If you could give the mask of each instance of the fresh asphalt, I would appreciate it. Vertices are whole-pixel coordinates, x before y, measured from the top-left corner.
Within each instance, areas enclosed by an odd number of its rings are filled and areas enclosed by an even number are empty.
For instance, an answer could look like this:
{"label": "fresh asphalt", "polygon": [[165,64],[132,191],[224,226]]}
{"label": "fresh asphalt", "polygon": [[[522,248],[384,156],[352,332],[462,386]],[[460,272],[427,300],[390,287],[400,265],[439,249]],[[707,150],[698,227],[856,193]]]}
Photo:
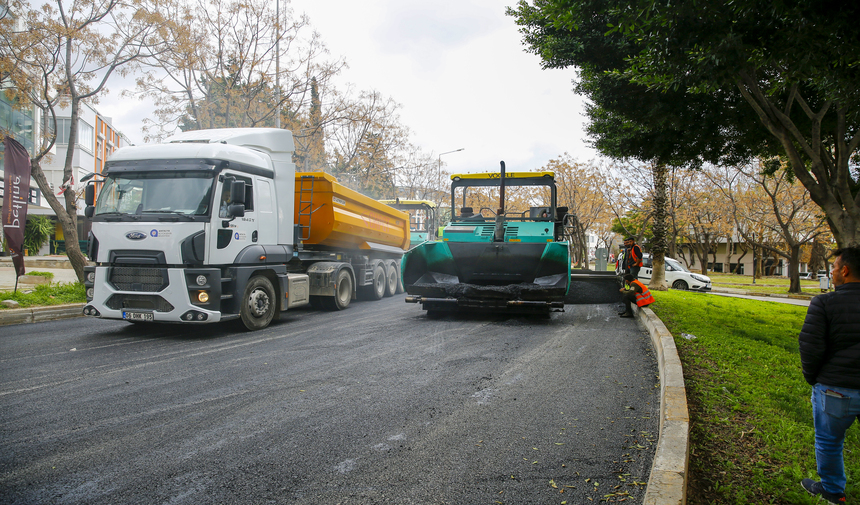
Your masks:
{"label": "fresh asphalt", "polygon": [[283,320],[257,333],[240,332],[233,324],[197,326],[140,325],[86,318],[2,327],[0,334],[0,503],[154,503],[193,504],[220,503],[481,504],[585,503],[626,498],[641,503],[651,465],[659,426],[659,379],[649,336],[630,319],[619,319],[612,304],[571,306],[547,319],[507,316],[465,316],[430,319],[401,295],[376,302],[357,302],[343,312],[290,311]]}

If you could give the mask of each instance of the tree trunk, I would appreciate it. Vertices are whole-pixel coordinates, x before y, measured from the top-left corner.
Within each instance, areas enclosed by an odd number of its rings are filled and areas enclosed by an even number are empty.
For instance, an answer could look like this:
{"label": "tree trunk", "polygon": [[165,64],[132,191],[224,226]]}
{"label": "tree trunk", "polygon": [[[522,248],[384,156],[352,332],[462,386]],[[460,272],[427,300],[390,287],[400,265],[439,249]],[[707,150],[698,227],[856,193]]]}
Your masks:
{"label": "tree trunk", "polygon": [[79,282],[84,283],[84,271],[87,261],[79,247],[76,217],[76,199],[74,190],[70,188],[64,192],[65,202],[65,208],[59,201],[53,193],[41,167],[37,160],[31,160],[31,173],[46,200],[55,213],[62,228],[65,239],[67,255],[71,265],[74,269]]}
{"label": "tree trunk", "polygon": [[789,271],[790,284],[789,293],[797,294],[801,293],[801,288],[799,276],[799,262],[801,245],[797,244],[793,244],[790,248]]}
{"label": "tree trunk", "polygon": [[652,224],[652,231],[653,235],[651,251],[652,257],[652,276],[648,287],[665,292],[668,287],[665,280],[665,265],[667,218],[666,206],[667,202],[667,170],[665,164],[657,164],[652,167],[654,183],[654,191],[653,210],[654,220]]}

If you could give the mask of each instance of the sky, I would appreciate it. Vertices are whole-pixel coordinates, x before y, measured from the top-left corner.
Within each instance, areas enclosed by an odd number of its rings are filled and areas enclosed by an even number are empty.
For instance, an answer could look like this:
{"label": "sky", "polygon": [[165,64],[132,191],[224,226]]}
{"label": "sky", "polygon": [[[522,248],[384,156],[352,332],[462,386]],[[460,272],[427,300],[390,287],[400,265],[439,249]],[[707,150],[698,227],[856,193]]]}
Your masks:
{"label": "sky", "polygon": [[[376,90],[399,103],[401,123],[412,131],[411,142],[436,157],[448,151],[464,150],[441,155],[448,172],[499,171],[499,161],[505,161],[507,171],[537,170],[567,152],[581,162],[597,158],[596,152],[588,146],[584,130],[584,99],[572,92],[573,69],[542,70],[538,56],[525,52],[514,18],[505,15],[505,6],[514,5],[516,0],[293,0],[288,4],[295,14],[308,14],[311,26],[318,32],[334,58],[343,57],[349,66],[338,79],[362,90]],[[142,143],[141,120],[148,112],[146,102],[117,98],[121,85],[96,107],[113,120],[113,124],[136,144]]]}

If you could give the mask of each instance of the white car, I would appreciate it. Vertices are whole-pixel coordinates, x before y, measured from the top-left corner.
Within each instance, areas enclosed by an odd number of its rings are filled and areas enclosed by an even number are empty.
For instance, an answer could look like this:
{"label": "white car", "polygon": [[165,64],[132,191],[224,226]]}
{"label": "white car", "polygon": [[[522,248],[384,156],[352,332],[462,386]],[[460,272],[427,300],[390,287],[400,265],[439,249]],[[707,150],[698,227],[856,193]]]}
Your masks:
{"label": "white car", "polygon": [[[673,258],[665,257],[665,277],[667,284],[674,289],[683,290],[692,290],[706,292],[712,290],[711,279],[707,276],[691,272],[680,262]],[[639,280],[646,284],[650,281],[652,274],[652,260],[650,254],[643,254],[643,266],[639,273]]]}

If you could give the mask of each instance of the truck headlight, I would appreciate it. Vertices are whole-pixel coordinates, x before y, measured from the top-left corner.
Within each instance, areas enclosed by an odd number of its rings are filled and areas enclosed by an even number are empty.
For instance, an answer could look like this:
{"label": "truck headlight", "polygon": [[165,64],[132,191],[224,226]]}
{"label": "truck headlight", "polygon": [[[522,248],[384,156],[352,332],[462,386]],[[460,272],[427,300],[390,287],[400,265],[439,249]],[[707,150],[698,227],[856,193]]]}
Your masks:
{"label": "truck headlight", "polygon": [[711,282],[709,278],[704,276],[693,274],[691,274],[691,277],[700,282],[707,283]]}
{"label": "truck headlight", "polygon": [[200,291],[197,297],[199,302],[202,303],[207,303],[209,299],[209,294],[205,291]]}
{"label": "truck headlight", "polygon": [[86,289],[86,297],[90,299],[93,299],[94,297],[94,288],[92,287],[90,287]]}
{"label": "truck headlight", "polygon": [[207,278],[206,276],[201,274],[197,276],[196,281],[197,285],[200,286],[204,286],[207,282]]}
{"label": "truck headlight", "polygon": [[87,282],[92,283],[94,283],[95,279],[96,276],[94,271],[90,271],[92,272],[87,272],[86,277]]}

